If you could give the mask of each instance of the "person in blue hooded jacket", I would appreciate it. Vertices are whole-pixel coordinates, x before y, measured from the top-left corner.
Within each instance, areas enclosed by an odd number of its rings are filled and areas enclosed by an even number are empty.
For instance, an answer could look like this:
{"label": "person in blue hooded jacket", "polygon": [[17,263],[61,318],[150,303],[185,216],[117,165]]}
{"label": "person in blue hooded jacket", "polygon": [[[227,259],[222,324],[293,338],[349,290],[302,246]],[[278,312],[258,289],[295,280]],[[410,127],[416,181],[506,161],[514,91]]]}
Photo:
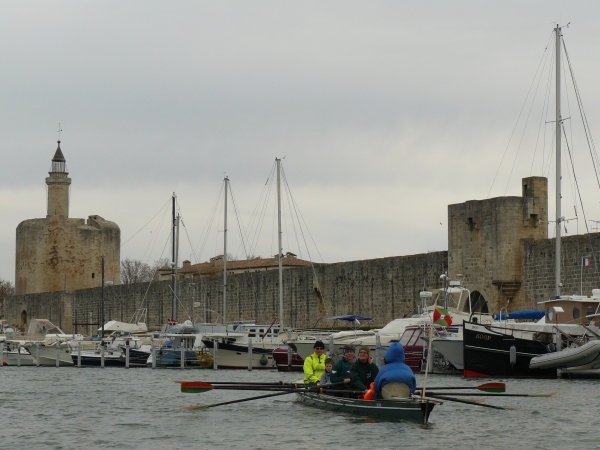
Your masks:
{"label": "person in blue hooded jacket", "polygon": [[381,391],[386,384],[393,382],[403,383],[409,386],[411,394],[416,390],[416,379],[411,369],[404,363],[405,359],[405,354],[403,346],[399,343],[395,341],[388,349],[385,354],[384,359],[385,364],[379,371],[374,381],[374,386],[376,398],[382,399]]}

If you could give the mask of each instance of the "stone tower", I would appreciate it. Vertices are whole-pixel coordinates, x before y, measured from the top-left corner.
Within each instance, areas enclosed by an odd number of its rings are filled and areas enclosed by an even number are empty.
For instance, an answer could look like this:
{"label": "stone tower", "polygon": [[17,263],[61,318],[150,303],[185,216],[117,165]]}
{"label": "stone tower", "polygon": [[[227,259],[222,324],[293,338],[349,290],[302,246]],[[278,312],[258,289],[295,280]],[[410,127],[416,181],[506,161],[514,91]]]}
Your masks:
{"label": "stone tower", "polygon": [[522,197],[500,197],[482,200],[474,200],[448,206],[448,262],[450,279],[455,279],[460,273],[464,278],[464,283],[471,291],[473,304],[478,303],[479,309],[497,312],[508,303],[519,305],[524,305],[525,297],[521,286],[524,280],[523,251],[523,239],[548,239],[548,192],[547,179],[543,177],[529,177],[522,179]]}
{"label": "stone tower", "polygon": [[103,254],[105,261],[105,282],[120,284],[120,230],[116,223],[108,221],[97,215],[89,216],[88,219],[69,218],[69,192],[71,180],[68,176],[65,159],[58,140],[58,147],[52,160],[51,171],[46,179],[47,189],[47,218],[25,220],[18,225],[16,232],[16,269],[15,286],[17,295],[52,291],[81,289],[101,286],[101,265]]}

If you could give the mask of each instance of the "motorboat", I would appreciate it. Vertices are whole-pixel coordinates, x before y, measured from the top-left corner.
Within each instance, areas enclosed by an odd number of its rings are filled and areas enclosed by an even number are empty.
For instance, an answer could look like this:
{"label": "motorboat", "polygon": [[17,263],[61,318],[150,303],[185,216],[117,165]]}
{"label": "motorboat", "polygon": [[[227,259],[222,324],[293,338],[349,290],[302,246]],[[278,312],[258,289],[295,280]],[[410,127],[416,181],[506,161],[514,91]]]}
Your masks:
{"label": "motorboat", "polygon": [[7,366],[36,366],[35,361],[32,355],[28,352],[26,348],[22,347],[20,341],[6,340],[1,359],[5,362]]}
{"label": "motorboat", "polygon": [[530,368],[530,362],[535,357],[549,353],[561,348],[564,339],[577,340],[585,340],[588,334],[600,334],[600,329],[589,320],[581,316],[581,311],[596,311],[600,303],[600,289],[594,289],[591,298],[580,296],[564,296],[539,303],[544,306],[543,317],[536,322],[517,322],[499,321],[486,325],[470,322],[464,323],[464,377],[506,377],[529,378],[557,378],[557,367],[544,367]]}
{"label": "motorboat", "polygon": [[202,342],[202,334],[198,333],[185,333],[175,334],[167,333],[162,336],[168,339],[164,344],[160,346],[155,350],[156,362],[154,363],[152,352],[148,348],[148,356],[146,359],[146,366],[155,366],[161,368],[181,368],[183,359],[183,368],[202,368],[203,365],[197,356],[197,352],[202,351],[204,346]]}
{"label": "motorboat", "polygon": [[293,371],[302,372],[304,360],[295,352],[289,347],[284,348],[278,347],[273,350],[273,356],[278,371],[283,372],[288,372]]}
{"label": "motorboat", "polygon": [[58,343],[58,348],[56,344],[38,343],[29,342],[25,344],[25,347],[33,357],[34,365],[47,366],[56,366],[57,357],[58,359],[59,366],[70,366],[74,365],[71,354],[71,346],[66,342],[62,342]]}
{"label": "motorboat", "polygon": [[[476,315],[480,323],[490,323],[494,320],[491,315],[472,311],[470,291],[461,285],[461,281],[449,281],[448,286],[441,289],[420,292],[421,303],[417,312],[410,317],[394,319],[381,329],[365,330],[342,331],[325,336],[314,336],[309,333],[305,335],[301,333],[293,340],[284,341],[303,359],[312,354],[314,342],[319,338],[327,345],[328,339],[333,339],[334,347],[330,354],[339,357],[342,353],[343,345],[350,344],[357,346],[367,345],[371,350],[377,350],[379,338],[380,349],[385,351],[392,342],[399,342],[406,328],[412,326],[424,326],[432,323],[436,309],[444,308],[450,317],[452,325],[460,327],[464,322],[469,320],[472,316]],[[435,301],[431,301],[435,295]],[[442,278],[446,278],[445,273]]]}
{"label": "motorboat", "polygon": [[253,369],[274,369],[273,349],[283,346],[280,337],[280,329],[278,324],[264,325],[257,324],[253,321],[245,321],[229,325],[226,332],[207,333],[203,334],[202,341],[205,347],[213,352],[213,358],[215,354],[214,348],[217,348],[216,356],[218,368],[237,369],[247,369],[250,364]]}

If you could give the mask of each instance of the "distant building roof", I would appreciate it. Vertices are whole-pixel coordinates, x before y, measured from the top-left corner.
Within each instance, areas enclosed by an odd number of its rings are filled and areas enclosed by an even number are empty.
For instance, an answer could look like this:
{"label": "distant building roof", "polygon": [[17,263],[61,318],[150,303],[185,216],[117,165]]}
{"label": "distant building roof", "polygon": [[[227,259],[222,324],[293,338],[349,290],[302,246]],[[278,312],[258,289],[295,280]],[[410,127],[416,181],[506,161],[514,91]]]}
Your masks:
{"label": "distant building roof", "polygon": [[[278,258],[275,256],[270,258],[261,258],[246,260],[227,261],[227,271],[257,270],[262,269],[277,268],[279,264]],[[223,264],[223,255],[214,257],[208,262],[201,263],[178,269],[178,274],[191,274],[205,276],[215,275],[222,272]],[[295,254],[287,252],[282,259],[282,267],[295,267],[310,266],[312,262],[296,258]]]}

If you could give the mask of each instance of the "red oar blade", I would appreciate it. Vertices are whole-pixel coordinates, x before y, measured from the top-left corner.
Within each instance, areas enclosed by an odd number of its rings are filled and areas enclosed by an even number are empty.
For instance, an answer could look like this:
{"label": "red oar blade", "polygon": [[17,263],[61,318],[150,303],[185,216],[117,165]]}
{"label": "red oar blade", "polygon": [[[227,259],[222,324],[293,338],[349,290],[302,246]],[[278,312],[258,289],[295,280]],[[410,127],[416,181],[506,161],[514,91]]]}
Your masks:
{"label": "red oar blade", "polygon": [[479,385],[476,389],[487,392],[504,393],[506,389],[506,387],[505,383],[497,382],[489,382],[491,383],[487,383]]}
{"label": "red oar blade", "polygon": [[214,386],[208,383],[203,382],[199,381],[182,381],[181,384],[181,392],[188,393],[202,393],[214,389]]}

